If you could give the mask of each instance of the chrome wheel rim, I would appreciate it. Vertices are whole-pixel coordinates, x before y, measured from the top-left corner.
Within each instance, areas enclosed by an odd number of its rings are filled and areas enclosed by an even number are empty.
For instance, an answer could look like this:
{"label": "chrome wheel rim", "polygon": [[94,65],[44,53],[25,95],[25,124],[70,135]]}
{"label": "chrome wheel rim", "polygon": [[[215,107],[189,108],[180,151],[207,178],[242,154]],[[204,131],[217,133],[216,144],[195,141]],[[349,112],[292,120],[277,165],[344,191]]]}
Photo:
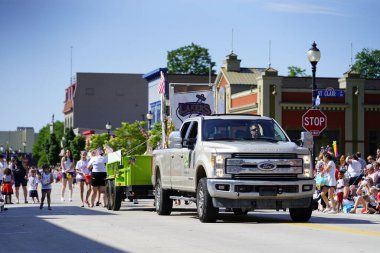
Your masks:
{"label": "chrome wheel rim", "polygon": [[198,202],[197,204],[199,217],[200,216],[203,214],[204,204],[204,196],[203,189],[201,186],[198,192]]}
{"label": "chrome wheel rim", "polygon": [[158,211],[159,205],[160,207],[161,192],[161,188],[159,183],[157,181],[156,188],[155,196],[156,204],[156,208]]}

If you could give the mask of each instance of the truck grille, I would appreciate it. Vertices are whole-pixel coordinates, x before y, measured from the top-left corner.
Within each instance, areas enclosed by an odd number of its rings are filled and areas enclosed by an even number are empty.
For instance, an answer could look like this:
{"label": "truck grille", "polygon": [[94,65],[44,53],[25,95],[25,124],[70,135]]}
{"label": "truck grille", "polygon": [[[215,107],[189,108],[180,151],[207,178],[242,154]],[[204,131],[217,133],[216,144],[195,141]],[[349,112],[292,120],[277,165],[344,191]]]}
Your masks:
{"label": "truck grille", "polygon": [[236,154],[232,154],[232,158],[254,159],[293,159],[297,158],[297,154],[287,153],[254,153],[256,154],[248,153],[234,153]]}
{"label": "truck grille", "polygon": [[233,179],[242,180],[260,180],[264,181],[268,180],[273,181],[293,181],[297,180],[297,175],[295,174],[233,174],[232,177]]}

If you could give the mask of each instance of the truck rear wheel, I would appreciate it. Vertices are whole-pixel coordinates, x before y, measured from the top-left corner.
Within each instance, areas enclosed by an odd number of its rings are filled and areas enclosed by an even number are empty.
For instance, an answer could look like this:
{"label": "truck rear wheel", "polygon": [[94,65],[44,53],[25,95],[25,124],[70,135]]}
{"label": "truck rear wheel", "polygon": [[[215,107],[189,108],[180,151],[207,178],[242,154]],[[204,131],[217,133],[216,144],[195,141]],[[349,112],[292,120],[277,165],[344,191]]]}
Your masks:
{"label": "truck rear wheel", "polygon": [[214,222],[216,221],[218,216],[219,208],[216,208],[213,206],[212,199],[207,189],[207,178],[201,178],[198,184],[197,191],[197,210],[200,221],[204,223]]}
{"label": "truck rear wheel", "polygon": [[170,192],[171,191],[162,189],[162,185],[160,177],[159,179],[158,177],[156,182],[155,189],[155,202],[156,212],[160,215],[170,215],[172,210],[173,204],[173,200],[170,199]]}
{"label": "truck rear wheel", "polygon": [[290,215],[292,220],[295,222],[307,222],[311,218],[312,210],[313,212],[312,204],[312,202],[310,206],[311,207],[303,208],[289,208]]}

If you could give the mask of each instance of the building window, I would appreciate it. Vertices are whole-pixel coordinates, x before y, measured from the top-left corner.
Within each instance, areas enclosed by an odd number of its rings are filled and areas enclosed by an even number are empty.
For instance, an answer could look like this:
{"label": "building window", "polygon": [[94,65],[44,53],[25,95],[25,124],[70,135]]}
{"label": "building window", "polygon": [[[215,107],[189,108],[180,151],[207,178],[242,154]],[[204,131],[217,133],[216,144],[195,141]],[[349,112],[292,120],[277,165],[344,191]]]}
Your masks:
{"label": "building window", "polygon": [[367,147],[366,154],[371,155],[376,155],[376,151],[380,146],[380,130],[376,130],[372,129],[373,130],[368,130],[367,135],[368,133],[368,142]]}
{"label": "building window", "polygon": [[85,91],[85,95],[92,96],[95,94],[95,89],[93,88],[86,88]]}

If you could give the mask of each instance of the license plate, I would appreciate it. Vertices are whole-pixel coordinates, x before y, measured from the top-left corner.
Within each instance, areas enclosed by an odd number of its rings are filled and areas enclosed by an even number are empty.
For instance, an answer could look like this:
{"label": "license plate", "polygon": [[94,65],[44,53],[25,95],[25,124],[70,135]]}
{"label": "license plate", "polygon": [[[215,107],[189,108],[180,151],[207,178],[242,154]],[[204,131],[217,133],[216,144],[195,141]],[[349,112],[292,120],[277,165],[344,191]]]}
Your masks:
{"label": "license plate", "polygon": [[261,196],[277,196],[277,188],[275,187],[260,187],[259,194]]}

